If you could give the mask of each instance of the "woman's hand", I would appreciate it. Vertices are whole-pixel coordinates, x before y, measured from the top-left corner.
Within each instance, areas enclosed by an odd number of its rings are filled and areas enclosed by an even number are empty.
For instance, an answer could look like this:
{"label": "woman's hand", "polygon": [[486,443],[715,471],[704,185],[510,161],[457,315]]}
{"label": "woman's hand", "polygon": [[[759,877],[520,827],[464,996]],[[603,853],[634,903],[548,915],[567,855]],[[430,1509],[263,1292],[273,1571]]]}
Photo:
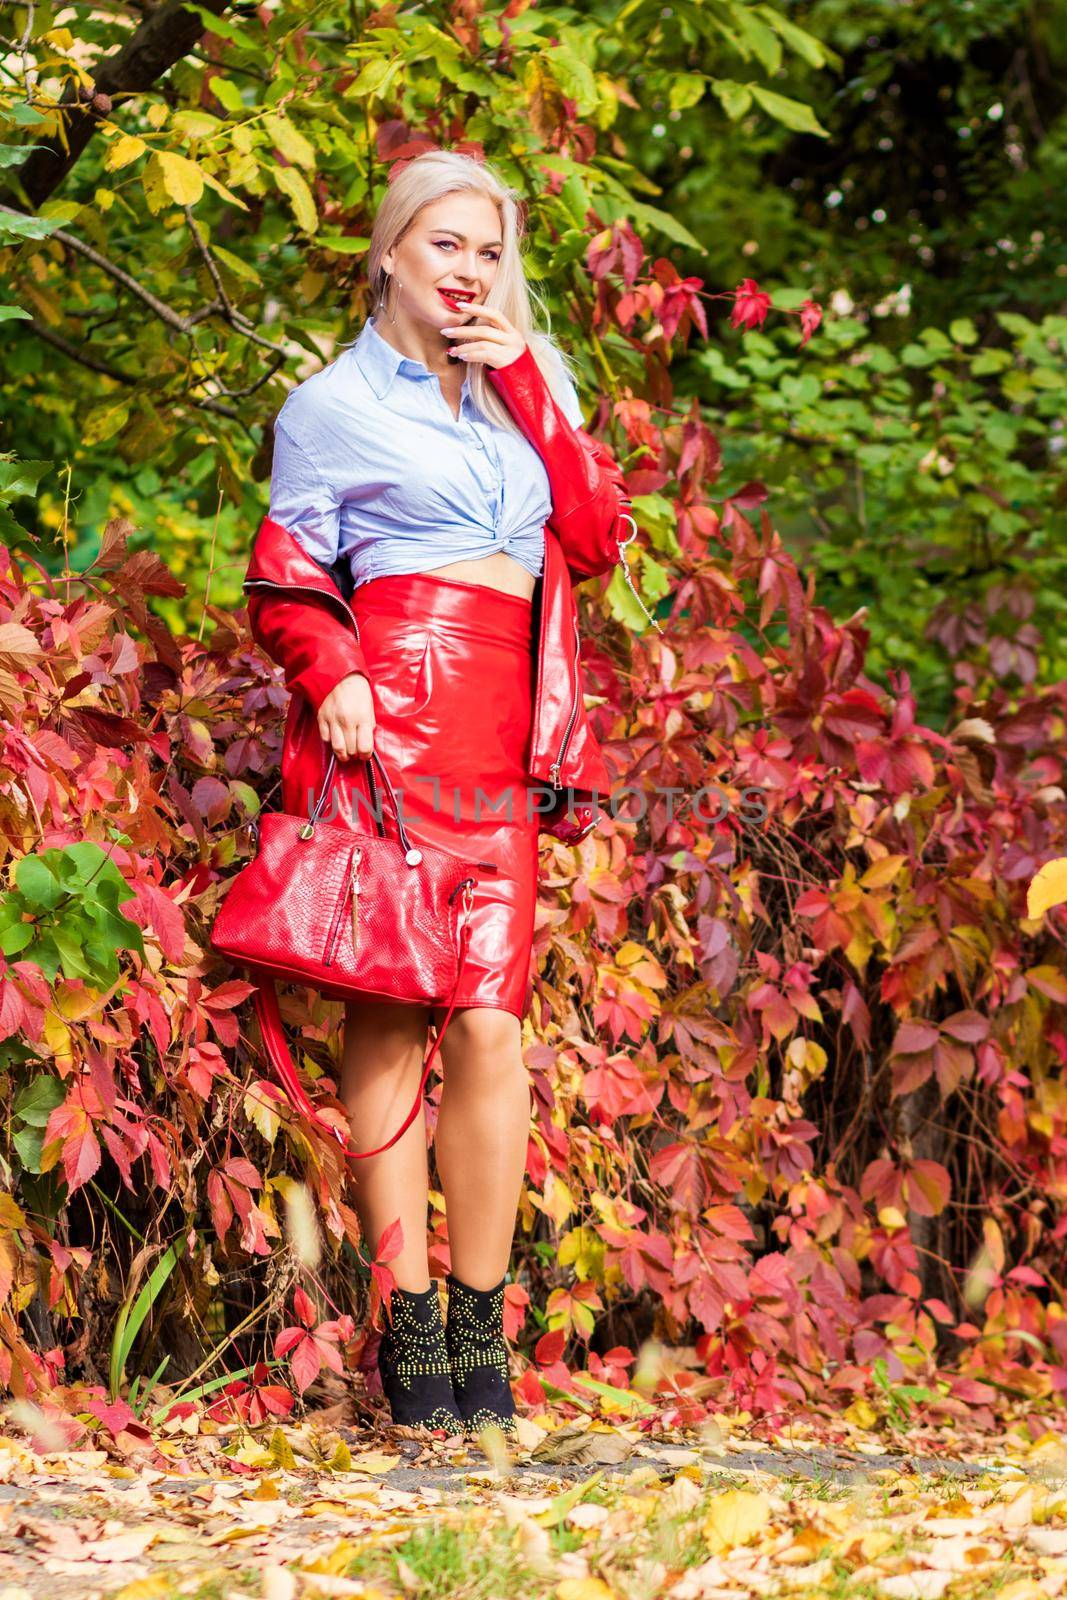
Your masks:
{"label": "woman's hand", "polygon": [[340,680],[323,700],[318,711],[318,727],[320,734],[330,745],[339,761],[355,756],[370,757],[374,747],[375,717],[370,683],[363,674],[351,673]]}
{"label": "woman's hand", "polygon": [[[441,332],[460,341],[448,352],[466,360],[482,362],[496,368],[504,367],[519,357],[526,347],[526,341],[504,314],[495,308],[476,304],[470,307],[471,321],[463,325],[442,327]],[[483,326],[474,322],[476,318],[486,319]]]}

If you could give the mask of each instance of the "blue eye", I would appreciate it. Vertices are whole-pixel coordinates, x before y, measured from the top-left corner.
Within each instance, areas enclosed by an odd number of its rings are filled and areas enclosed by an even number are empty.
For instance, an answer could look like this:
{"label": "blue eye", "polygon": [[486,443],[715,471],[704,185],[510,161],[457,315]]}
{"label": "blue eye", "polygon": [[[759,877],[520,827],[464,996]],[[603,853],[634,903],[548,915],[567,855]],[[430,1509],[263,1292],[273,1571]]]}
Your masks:
{"label": "blue eye", "polygon": [[[454,245],[456,241],[448,239],[436,241],[434,242],[438,247],[442,247],[446,245]],[[491,255],[490,258],[494,263],[500,260],[500,254],[497,252]]]}

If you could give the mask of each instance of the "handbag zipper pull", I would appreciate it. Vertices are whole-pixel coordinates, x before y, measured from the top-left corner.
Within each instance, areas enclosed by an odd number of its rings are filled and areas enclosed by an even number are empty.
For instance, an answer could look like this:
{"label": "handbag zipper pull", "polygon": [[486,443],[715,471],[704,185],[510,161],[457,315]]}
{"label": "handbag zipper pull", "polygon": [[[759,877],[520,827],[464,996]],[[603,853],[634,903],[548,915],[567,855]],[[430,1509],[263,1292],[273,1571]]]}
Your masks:
{"label": "handbag zipper pull", "polygon": [[360,937],[360,876],[357,869],[364,851],[356,849],[352,858],[352,955],[356,953]]}
{"label": "handbag zipper pull", "polygon": [[352,944],[353,953],[357,952],[359,932],[358,916],[359,912],[359,891],[358,866],[362,853],[358,847],[354,853],[351,871],[351,922]]}

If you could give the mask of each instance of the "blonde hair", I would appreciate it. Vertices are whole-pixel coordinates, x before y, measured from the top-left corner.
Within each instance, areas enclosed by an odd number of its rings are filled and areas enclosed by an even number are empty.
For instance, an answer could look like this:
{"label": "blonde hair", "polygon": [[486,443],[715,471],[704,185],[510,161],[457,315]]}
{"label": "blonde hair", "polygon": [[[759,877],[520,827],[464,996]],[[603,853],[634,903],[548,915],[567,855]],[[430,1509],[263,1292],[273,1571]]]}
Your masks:
{"label": "blonde hair", "polygon": [[[382,266],[382,257],[399,243],[423,207],[451,193],[470,190],[487,196],[497,209],[502,243],[495,278],[484,303],[501,311],[524,338],[557,403],[564,405],[564,379],[574,380],[571,366],[548,332],[535,328],[534,306],[547,326],[549,320],[544,302],[526,279],[521,250],[525,227],[518,191],[507,184],[491,166],[459,151],[429,150],[407,161],[393,177],[375,215],[367,258],[367,269],[373,309],[389,290],[389,273]],[[481,362],[469,363],[470,390],[475,403],[489,419],[516,432],[521,432],[504,401],[489,381],[487,366]]]}

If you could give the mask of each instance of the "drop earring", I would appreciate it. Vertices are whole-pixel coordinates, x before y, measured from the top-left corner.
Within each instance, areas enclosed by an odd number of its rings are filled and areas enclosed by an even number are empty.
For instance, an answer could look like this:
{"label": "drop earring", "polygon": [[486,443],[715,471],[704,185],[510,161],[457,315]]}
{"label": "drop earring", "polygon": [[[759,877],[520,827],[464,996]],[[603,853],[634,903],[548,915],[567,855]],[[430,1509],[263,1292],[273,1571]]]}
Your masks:
{"label": "drop earring", "polygon": [[[386,274],[386,283],[380,296],[377,307],[377,311],[382,311],[385,305],[388,284],[391,280],[391,275]],[[395,304],[394,310],[388,319],[395,324],[396,318]],[[402,286],[397,279],[397,291],[396,300],[398,300],[400,291]]]}

